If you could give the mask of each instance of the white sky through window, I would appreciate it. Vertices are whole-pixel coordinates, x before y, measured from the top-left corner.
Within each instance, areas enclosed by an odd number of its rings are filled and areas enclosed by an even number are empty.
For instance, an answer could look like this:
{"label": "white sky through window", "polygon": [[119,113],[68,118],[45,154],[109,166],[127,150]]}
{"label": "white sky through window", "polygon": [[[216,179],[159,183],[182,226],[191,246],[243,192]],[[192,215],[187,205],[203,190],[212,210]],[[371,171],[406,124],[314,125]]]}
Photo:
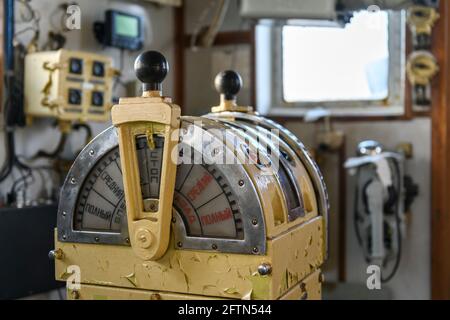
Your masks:
{"label": "white sky through window", "polygon": [[364,11],[355,13],[351,21],[345,28],[296,26],[283,26],[283,97],[288,102],[310,102],[333,101],[373,100],[381,100],[387,98],[389,93],[388,72],[389,68],[388,23],[388,14],[384,12],[371,12]]}

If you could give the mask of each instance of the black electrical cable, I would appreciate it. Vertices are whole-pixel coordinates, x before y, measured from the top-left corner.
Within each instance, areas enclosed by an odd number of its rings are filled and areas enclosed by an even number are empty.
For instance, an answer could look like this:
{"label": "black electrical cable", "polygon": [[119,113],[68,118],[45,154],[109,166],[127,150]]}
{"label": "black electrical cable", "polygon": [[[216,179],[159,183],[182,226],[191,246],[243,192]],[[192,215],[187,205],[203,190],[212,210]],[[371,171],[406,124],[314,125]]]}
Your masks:
{"label": "black electrical cable", "polygon": [[[11,173],[13,167],[14,159],[14,134],[13,129],[8,125],[10,100],[8,95],[4,104],[4,111],[5,127],[4,131],[5,135],[5,146],[6,156],[2,168],[0,172],[0,182],[4,181]],[[9,78],[5,75],[4,79],[5,87],[7,94],[9,91]]]}
{"label": "black electrical cable", "polygon": [[62,152],[64,148],[67,138],[68,135],[65,133],[61,133],[60,139],[55,149],[54,150],[49,152],[44,150],[39,150],[35,155],[30,158],[30,160],[34,160],[40,158],[45,158],[54,159],[58,157]]}
{"label": "black electrical cable", "polygon": [[77,130],[84,129],[86,132],[86,144],[92,139],[93,135],[93,134],[92,130],[90,126],[84,123],[76,123],[72,125],[72,129]]}
{"label": "black electrical cable", "polygon": [[[384,283],[388,282],[394,277],[398,270],[400,264],[402,253],[402,247],[401,226],[400,228],[401,222],[399,210],[400,203],[397,201],[395,213],[397,232],[397,237],[398,247],[396,259],[393,269],[392,269],[390,274],[385,278],[381,277],[381,282]],[[398,178],[397,185],[398,195],[400,195],[401,191],[401,183],[402,177],[400,176],[401,174],[398,162],[394,159],[393,161],[395,170],[396,173]]]}
{"label": "black electrical cable", "polygon": [[3,182],[11,173],[13,168],[14,162],[14,135],[12,131],[6,130],[5,135],[5,139],[6,145],[5,143],[6,156],[5,160],[0,176],[0,182]]}
{"label": "black electrical cable", "polygon": [[20,178],[15,180],[11,188],[11,192],[13,193],[17,193],[18,189],[18,187],[20,184],[20,183],[24,184],[25,188],[29,187],[28,186],[27,181],[28,178],[32,177],[31,171],[26,171],[28,172],[24,173],[25,170],[19,170],[21,177]]}
{"label": "black electrical cable", "polygon": [[[362,237],[359,228],[358,223],[360,216],[358,209],[359,201],[359,190],[358,183],[356,183],[355,186],[355,194],[356,196],[354,198],[354,217],[353,222],[354,220],[354,226],[357,239],[358,242],[361,247],[362,245]],[[358,168],[357,171],[356,177],[359,177],[360,173],[360,168]]]}

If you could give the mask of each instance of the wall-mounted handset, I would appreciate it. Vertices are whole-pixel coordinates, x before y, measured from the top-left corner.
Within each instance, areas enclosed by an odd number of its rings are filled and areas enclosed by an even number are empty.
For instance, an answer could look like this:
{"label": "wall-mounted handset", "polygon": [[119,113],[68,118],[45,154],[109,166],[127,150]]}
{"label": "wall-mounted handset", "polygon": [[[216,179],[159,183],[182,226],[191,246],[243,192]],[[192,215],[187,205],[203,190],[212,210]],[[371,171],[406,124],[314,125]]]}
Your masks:
{"label": "wall-mounted handset", "polygon": [[404,182],[406,178],[404,166],[406,155],[402,152],[394,152],[386,151],[380,143],[375,141],[364,141],[358,144],[357,157],[349,158],[344,165],[350,173],[356,176],[355,181],[354,206],[354,224],[357,238],[363,250],[367,263],[380,266],[382,270],[382,281],[387,282],[394,276],[398,268],[401,257],[402,238],[405,234],[405,201],[408,196]]}

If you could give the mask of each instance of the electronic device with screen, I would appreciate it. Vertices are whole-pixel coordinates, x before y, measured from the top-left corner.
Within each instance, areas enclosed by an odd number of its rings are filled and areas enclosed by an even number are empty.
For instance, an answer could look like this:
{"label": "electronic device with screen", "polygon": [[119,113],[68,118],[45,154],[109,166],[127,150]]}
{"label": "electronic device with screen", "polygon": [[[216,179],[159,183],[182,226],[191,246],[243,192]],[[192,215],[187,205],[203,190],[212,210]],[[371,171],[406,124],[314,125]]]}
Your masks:
{"label": "electronic device with screen", "polygon": [[142,49],[143,43],[143,39],[142,18],[139,16],[115,10],[107,10],[105,13],[105,22],[94,22],[94,32],[96,37],[99,42],[106,46],[114,47],[122,49],[132,50],[133,51]]}

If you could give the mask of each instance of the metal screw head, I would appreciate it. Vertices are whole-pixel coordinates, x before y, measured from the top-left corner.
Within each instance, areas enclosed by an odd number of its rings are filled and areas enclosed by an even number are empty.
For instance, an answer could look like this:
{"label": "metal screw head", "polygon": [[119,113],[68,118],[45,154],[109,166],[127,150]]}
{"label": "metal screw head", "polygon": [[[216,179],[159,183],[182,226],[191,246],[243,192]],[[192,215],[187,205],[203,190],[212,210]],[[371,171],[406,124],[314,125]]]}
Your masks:
{"label": "metal screw head", "polygon": [[67,214],[64,210],[62,213],[63,218],[64,216],[65,218]]}
{"label": "metal screw head", "polygon": [[125,241],[128,245],[130,243],[130,239],[128,238],[126,238]]}
{"label": "metal screw head", "polygon": [[271,274],[272,270],[272,268],[270,264],[268,263],[264,263],[259,266],[258,267],[258,273],[263,276],[265,276]]}
{"label": "metal screw head", "polygon": [[259,249],[256,247],[255,246],[252,250],[252,251],[254,254],[258,254],[259,253]]}
{"label": "metal screw head", "polygon": [[176,218],[172,218],[172,223],[176,223]]}
{"label": "metal screw head", "polygon": [[59,249],[51,250],[48,254],[48,256],[50,260],[61,260],[63,258],[63,254],[62,250],[58,248]]}
{"label": "metal screw head", "polygon": [[99,242],[100,238],[99,240],[99,237],[95,237],[94,241],[95,240],[97,242]]}
{"label": "metal screw head", "polygon": [[139,228],[136,233],[135,236],[135,242],[139,248],[146,249],[150,248],[152,246],[153,240],[153,236],[151,232],[146,228]]}
{"label": "metal screw head", "polygon": [[217,248],[218,248],[216,244],[213,244],[212,247],[213,250],[217,250]]}
{"label": "metal screw head", "polygon": [[242,187],[245,185],[245,182],[242,180],[239,180],[238,184],[241,188]]}
{"label": "metal screw head", "polygon": [[90,156],[94,156],[95,152],[95,151],[91,149],[89,152],[89,154]]}
{"label": "metal screw head", "polygon": [[56,256],[55,250],[51,250],[50,252],[49,250],[48,257],[50,260],[55,260]]}
{"label": "metal screw head", "polygon": [[182,242],[178,242],[177,245],[180,249],[183,245],[183,243]]}
{"label": "metal screw head", "polygon": [[70,180],[71,185],[72,184],[76,184],[76,180],[73,176]]}
{"label": "metal screw head", "polygon": [[255,227],[258,223],[258,220],[255,218],[256,219],[252,219],[252,223]]}

